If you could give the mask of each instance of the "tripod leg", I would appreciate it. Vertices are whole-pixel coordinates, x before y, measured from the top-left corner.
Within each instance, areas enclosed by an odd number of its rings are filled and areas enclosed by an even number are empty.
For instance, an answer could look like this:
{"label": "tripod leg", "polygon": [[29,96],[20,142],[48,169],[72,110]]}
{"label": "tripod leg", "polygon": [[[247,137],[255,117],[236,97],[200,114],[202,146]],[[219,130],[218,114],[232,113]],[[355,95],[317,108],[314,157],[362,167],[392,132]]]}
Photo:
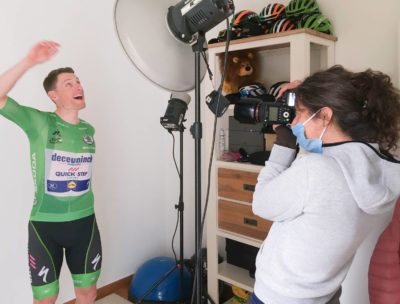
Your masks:
{"label": "tripod leg", "polygon": [[150,287],[141,297],[141,298],[136,301],[136,303],[141,303],[145,298],[147,296],[159,285],[172,273],[173,273],[176,268],[177,270],[177,266],[175,266],[168,271],[157,281],[151,286]]}

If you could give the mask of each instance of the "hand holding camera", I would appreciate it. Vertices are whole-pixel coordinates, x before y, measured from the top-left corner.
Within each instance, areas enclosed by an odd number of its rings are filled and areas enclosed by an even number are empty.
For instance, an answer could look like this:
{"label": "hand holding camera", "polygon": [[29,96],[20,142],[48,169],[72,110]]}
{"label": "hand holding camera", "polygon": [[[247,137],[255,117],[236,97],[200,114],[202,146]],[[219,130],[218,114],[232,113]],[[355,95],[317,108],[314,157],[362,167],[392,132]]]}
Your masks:
{"label": "hand holding camera", "polygon": [[295,89],[295,88],[301,84],[301,81],[299,80],[294,80],[293,82],[287,83],[283,85],[282,86],[278,94],[278,98],[282,96],[286,91]]}
{"label": "hand holding camera", "polygon": [[[290,128],[286,126],[278,124],[274,124],[273,128],[277,136],[276,139],[275,144],[286,147],[294,149],[296,149],[297,145],[297,141]],[[282,86],[282,87],[278,94],[278,98],[285,94],[286,93],[290,90],[292,90],[302,83],[298,80],[294,81],[286,84]],[[294,94],[296,93],[291,93]]]}
{"label": "hand holding camera", "polygon": [[242,123],[251,123],[253,124],[262,122],[265,127],[272,126],[277,136],[275,143],[279,145],[294,149],[296,148],[296,138],[292,133],[290,129],[287,125],[291,123],[295,116],[295,108],[296,96],[294,90],[301,82],[297,80],[283,85],[275,101],[264,101],[260,98],[254,97],[241,98],[238,102],[235,103],[234,112],[234,118]]}
{"label": "hand holding camera", "polygon": [[242,123],[258,123],[262,122],[264,126],[277,124],[281,124],[285,125],[290,123],[293,119],[295,115],[295,93],[289,90],[288,90],[274,102],[267,101],[266,102],[259,98],[241,98],[241,100],[235,104],[234,113],[235,119]]}

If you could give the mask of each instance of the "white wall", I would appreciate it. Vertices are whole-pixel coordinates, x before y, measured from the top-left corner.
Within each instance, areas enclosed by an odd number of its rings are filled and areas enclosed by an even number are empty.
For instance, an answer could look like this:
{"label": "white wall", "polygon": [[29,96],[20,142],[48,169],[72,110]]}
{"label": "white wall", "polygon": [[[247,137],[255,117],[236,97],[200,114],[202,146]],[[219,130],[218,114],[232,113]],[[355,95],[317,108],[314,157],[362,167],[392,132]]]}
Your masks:
{"label": "white wall", "polygon": [[[103,272],[99,282],[101,286],[133,273],[142,262],[156,255],[171,255],[170,243],[176,219],[174,206],[177,202],[179,189],[178,179],[172,160],[172,137],[159,125],[159,117],[165,113],[169,93],[153,85],[134,68],[120,46],[114,30],[113,19],[114,1],[97,1],[91,0],[71,1],[61,0],[11,1],[1,0],[0,5],[0,28],[1,46],[0,71],[4,70],[21,58],[33,43],[41,39],[52,39],[61,43],[62,49],[54,60],[30,71],[18,84],[10,95],[27,105],[51,111],[53,107],[42,90],[41,83],[49,70],[62,66],[74,66],[85,88],[88,106],[81,116],[96,126],[97,155],[93,186],[95,191],[97,215],[104,245],[104,257]],[[0,241],[2,248],[0,255],[2,302],[13,303],[29,303],[31,296],[26,258],[27,224],[32,199],[33,189],[29,168],[28,143],[22,131],[4,119],[0,119],[0,157],[2,161],[0,184],[2,210],[0,214]],[[399,81],[396,32],[400,9],[399,0],[385,0],[377,12],[376,1],[368,0],[338,1],[318,0],[323,12],[333,21],[335,34],[338,38],[335,61],[351,69],[364,69],[368,67],[381,70],[392,76],[394,81]],[[193,139],[187,129],[185,135],[185,257],[193,255],[194,233],[194,216]],[[345,284],[342,300],[344,304],[367,303],[365,268],[373,238],[358,256]],[[72,284],[65,266],[61,280],[60,303],[73,298]],[[236,0],[237,11],[244,8],[258,11],[269,2],[264,0],[245,1]],[[187,116],[187,128],[193,123],[193,107],[191,103]],[[209,39],[217,34],[217,28],[208,34]]]}
{"label": "white wall", "polygon": [[[87,109],[82,112],[82,118],[92,123],[96,129],[97,156],[93,184],[97,217],[102,235],[104,255],[103,268],[99,286],[105,285],[133,273],[147,259],[160,255],[172,256],[170,244],[177,217],[174,206],[178,201],[179,187],[178,178],[172,158],[172,138],[159,122],[160,117],[164,115],[170,93],[155,86],[137,71],[126,56],[115,34],[113,19],[114,1],[96,1],[92,0],[70,1],[62,0],[10,1],[2,0],[0,4],[0,32],[1,42],[0,71],[5,70],[24,56],[32,44],[41,39],[51,39],[59,42],[62,46],[59,54],[51,61],[35,68],[27,73],[10,94],[21,103],[52,112],[52,104],[42,90],[42,82],[49,70],[62,66],[73,66],[86,91]],[[2,163],[0,178],[1,203],[0,222],[0,268],[3,274],[0,279],[2,294],[2,303],[31,303],[31,296],[27,263],[27,222],[33,197],[33,187],[30,173],[28,143],[22,131],[5,119],[0,119],[0,156]],[[189,257],[194,253],[193,162],[193,140],[188,129],[185,133],[185,256]],[[60,303],[73,298],[72,282],[64,264],[61,280]],[[189,128],[193,121],[193,110],[191,106],[187,114]],[[179,152],[179,133],[176,148]]]}

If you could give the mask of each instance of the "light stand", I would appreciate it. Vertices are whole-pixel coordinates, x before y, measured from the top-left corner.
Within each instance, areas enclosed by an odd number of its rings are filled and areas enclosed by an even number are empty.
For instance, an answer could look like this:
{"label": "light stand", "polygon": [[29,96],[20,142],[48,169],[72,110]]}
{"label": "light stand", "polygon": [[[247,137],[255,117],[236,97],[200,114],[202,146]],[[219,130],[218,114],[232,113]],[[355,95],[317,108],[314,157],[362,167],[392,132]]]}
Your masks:
{"label": "light stand", "polygon": [[194,287],[196,291],[195,303],[198,304],[202,303],[202,258],[201,217],[202,213],[201,200],[201,144],[202,132],[200,100],[200,67],[201,53],[204,49],[205,39],[205,33],[199,33],[196,43],[192,46],[195,56],[195,121],[190,130],[195,142],[195,244],[196,266],[195,277],[194,279],[196,283]]}
{"label": "light stand", "polygon": [[[180,293],[179,302],[184,303],[184,273],[183,273],[185,265],[184,264],[184,244],[183,240],[184,230],[184,219],[183,215],[184,213],[183,190],[183,133],[185,128],[182,121],[177,130],[180,132],[180,152],[179,177],[180,183],[179,201],[177,205],[175,205],[175,209],[178,209],[179,217],[180,232],[179,253],[179,259],[174,267],[169,270],[158,280],[152,285],[149,288],[135,303],[140,303],[158,286],[171,274],[178,268],[180,272]],[[169,129],[168,132],[172,133],[173,130]]]}
{"label": "light stand", "polygon": [[[201,110],[200,105],[200,84],[202,76],[201,55],[206,44],[205,33],[233,14],[234,8],[233,0],[181,0],[173,6],[168,5],[169,1],[149,0],[145,1],[133,0],[116,0],[115,13],[116,25],[120,40],[128,56],[143,74],[156,84],[171,91],[185,92],[193,88],[192,71],[188,63],[192,58],[191,53],[187,51],[186,45],[191,45],[195,56],[195,121],[190,130],[195,142],[195,254],[196,258],[195,287],[196,293],[195,304],[202,304],[202,217],[201,194],[201,149],[202,127],[200,117]],[[147,17],[151,13],[153,25],[145,32],[136,30],[144,23],[143,15]],[[168,6],[167,15],[167,32],[165,26],[165,12],[162,8],[163,5]],[[179,212],[183,211],[183,203],[178,205]],[[152,36],[156,39],[148,39]],[[163,71],[169,71],[168,75]],[[165,124],[169,123],[168,119]]]}
{"label": "light stand", "polygon": [[183,273],[184,267],[184,245],[183,240],[184,230],[184,226],[183,216],[184,212],[183,191],[183,137],[184,127],[182,123],[179,130],[180,134],[180,164],[179,171],[180,185],[180,189],[179,200],[178,205],[175,205],[175,209],[178,209],[180,225],[180,245],[179,260],[177,266],[180,270],[180,299],[183,299],[184,295]]}
{"label": "light stand", "polygon": [[205,33],[233,13],[234,5],[232,0],[182,0],[176,5],[169,8],[167,16],[167,22],[170,31],[177,40],[186,43],[191,44],[195,59],[195,120],[190,130],[195,142],[195,249],[196,261],[195,266],[195,287],[196,294],[194,303],[201,304],[202,302],[202,217],[201,194],[201,144],[202,132],[200,98],[201,66],[200,63],[201,55],[205,50],[206,41],[205,37]]}

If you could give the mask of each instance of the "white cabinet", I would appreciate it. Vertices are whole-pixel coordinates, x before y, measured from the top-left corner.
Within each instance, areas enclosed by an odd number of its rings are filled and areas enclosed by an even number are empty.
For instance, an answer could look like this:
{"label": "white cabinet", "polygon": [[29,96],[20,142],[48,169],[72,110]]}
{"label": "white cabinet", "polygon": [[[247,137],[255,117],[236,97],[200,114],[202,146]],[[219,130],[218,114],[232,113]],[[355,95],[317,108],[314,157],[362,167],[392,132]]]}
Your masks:
{"label": "white cabinet", "polygon": [[[249,49],[258,53],[261,57],[261,80],[268,87],[279,81],[286,80],[291,81],[304,78],[312,73],[329,67],[334,64],[334,46],[336,37],[320,33],[307,29],[292,30],[293,31],[241,39],[231,41],[229,51],[233,51]],[[249,275],[249,271],[224,262],[218,265],[218,254],[224,256],[224,243],[227,238],[256,247],[260,246],[262,241],[260,237],[255,237],[251,232],[252,227],[241,229],[236,226],[225,225],[221,222],[226,216],[218,213],[222,211],[220,203],[227,204],[231,203],[236,206],[251,209],[251,200],[239,196],[235,198],[221,190],[221,174],[218,178],[218,172],[222,169],[238,171],[238,178],[249,173],[257,174],[262,167],[249,164],[218,161],[216,157],[218,153],[218,145],[216,143],[210,182],[210,195],[207,213],[207,254],[208,292],[214,301],[219,302],[218,280],[252,291],[254,280]],[[206,94],[219,87],[221,76],[219,69],[218,55],[225,52],[225,43],[209,44],[209,59],[210,67],[214,75],[214,83],[208,80],[205,81],[205,90]],[[209,164],[209,153],[212,147],[214,118],[214,114],[204,106],[203,117],[203,129],[204,147],[206,152],[203,181],[205,186],[205,178]],[[226,113],[217,121],[217,135],[219,129],[228,130],[228,117],[234,114],[231,106]],[[248,220],[251,225],[261,223],[258,228],[267,226],[258,219],[253,218]],[[243,191],[247,191],[252,188],[244,182]],[[227,214],[227,219],[235,220],[233,214]]]}

